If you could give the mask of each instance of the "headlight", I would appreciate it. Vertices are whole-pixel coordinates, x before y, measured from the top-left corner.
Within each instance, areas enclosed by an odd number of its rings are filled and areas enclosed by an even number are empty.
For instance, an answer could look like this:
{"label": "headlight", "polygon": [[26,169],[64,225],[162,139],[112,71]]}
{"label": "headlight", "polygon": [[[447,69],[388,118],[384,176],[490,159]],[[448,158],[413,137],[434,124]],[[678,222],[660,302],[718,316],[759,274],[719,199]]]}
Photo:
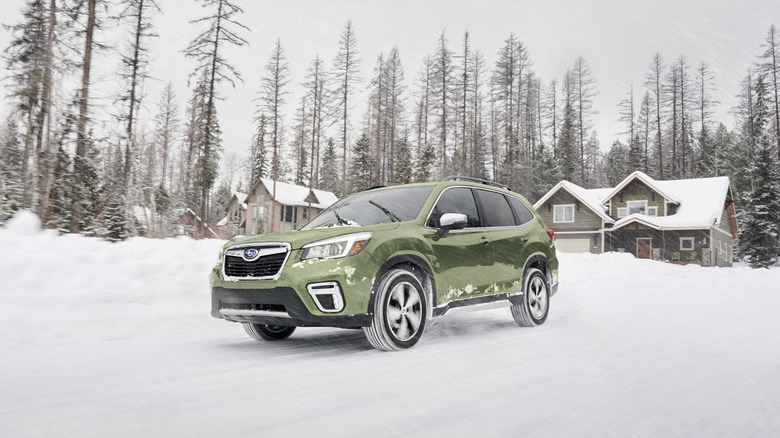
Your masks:
{"label": "headlight", "polygon": [[372,237],[372,233],[363,233],[349,234],[315,242],[302,246],[303,252],[301,260],[316,259],[329,259],[338,258],[355,255],[362,251]]}

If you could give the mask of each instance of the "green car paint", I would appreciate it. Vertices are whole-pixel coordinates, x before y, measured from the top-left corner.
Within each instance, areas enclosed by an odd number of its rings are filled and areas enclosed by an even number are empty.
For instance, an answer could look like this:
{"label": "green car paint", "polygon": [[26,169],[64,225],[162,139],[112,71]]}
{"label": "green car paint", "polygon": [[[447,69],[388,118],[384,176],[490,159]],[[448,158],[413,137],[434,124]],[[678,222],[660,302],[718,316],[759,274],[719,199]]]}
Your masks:
{"label": "green car paint", "polygon": [[[558,263],[553,242],[543,222],[525,198],[508,190],[470,181],[457,180],[435,183],[424,183],[375,189],[345,198],[324,211],[301,231],[241,237],[227,242],[220,252],[219,259],[210,274],[212,293],[212,316],[243,323],[249,332],[252,324],[261,327],[302,326],[369,327],[385,321],[377,321],[374,301],[384,275],[398,267],[411,271],[425,290],[429,303],[426,318],[442,315],[451,308],[500,302],[518,305],[523,294],[523,273],[534,265],[545,274],[548,297],[556,293],[558,280]],[[481,226],[449,229],[444,232],[428,220],[441,194],[453,187],[472,191],[482,214],[485,208],[477,199],[486,191],[512,197],[533,213],[533,219],[521,225],[486,227]],[[226,251],[254,247],[262,249],[265,244],[283,244],[289,247],[289,252],[279,273],[267,279],[228,278],[224,272]],[[369,241],[354,254],[336,258],[302,259],[308,244],[355,235],[364,236],[370,234]],[[420,206],[383,205],[372,201],[399,193],[405,189],[418,196],[428,193]],[[336,285],[340,296],[334,296],[335,305],[344,304],[341,310],[324,309],[315,300],[311,287],[327,288]],[[339,216],[340,210],[355,209],[355,196],[361,196],[361,214],[369,214],[380,223],[362,226]],[[308,227],[332,212],[342,224],[332,223],[320,228]],[[271,302],[265,296],[283,296],[278,306]],[[340,246],[325,246],[311,251],[332,250]],[[418,207],[419,212],[409,217]]]}

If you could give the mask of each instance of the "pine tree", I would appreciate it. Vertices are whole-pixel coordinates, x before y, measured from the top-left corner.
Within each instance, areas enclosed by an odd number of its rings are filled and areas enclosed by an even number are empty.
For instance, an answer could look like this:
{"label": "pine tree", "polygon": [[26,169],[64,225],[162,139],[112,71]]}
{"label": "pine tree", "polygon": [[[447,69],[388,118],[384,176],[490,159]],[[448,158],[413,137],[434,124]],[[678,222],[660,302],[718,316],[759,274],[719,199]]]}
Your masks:
{"label": "pine tree", "polygon": [[400,140],[396,148],[395,166],[393,176],[392,184],[407,184],[412,182],[413,178],[411,147],[405,134]]}
{"label": "pine tree", "polygon": [[771,110],[769,106],[769,90],[761,73],[754,84],[755,103],[753,115],[753,130],[757,134],[755,159],[749,168],[751,187],[743,201],[746,205],[742,222],[743,226],[740,232],[740,253],[746,257],[752,268],[766,268],[776,265],[780,256],[780,221],[777,217],[777,213],[780,209],[780,175],[778,171],[779,164],[773,149],[773,143],[771,137]]}
{"label": "pine tree", "polygon": [[584,187],[586,184],[586,161],[590,158],[586,156],[586,143],[588,139],[591,122],[591,118],[597,113],[593,108],[592,98],[596,96],[595,81],[592,75],[589,65],[584,58],[580,57],[575,60],[574,67],[572,71],[573,78],[574,102],[574,108],[576,112],[577,142],[579,147],[580,173],[580,182]]}
{"label": "pine tree", "polygon": [[715,176],[715,165],[716,155],[711,124],[711,119],[714,106],[719,103],[712,98],[714,76],[706,62],[702,62],[697,69],[696,88],[697,92],[696,101],[696,109],[698,113],[700,125],[700,129],[698,139],[698,147],[696,163],[695,176],[700,177]]}
{"label": "pine tree", "polygon": [[335,144],[333,139],[329,138],[326,143],[326,147],[323,154],[322,167],[320,174],[319,188],[323,190],[332,192],[338,196],[341,196],[341,190],[343,186],[339,178],[338,166],[338,162]]}
{"label": "pine tree", "polygon": [[447,133],[454,119],[451,115],[451,109],[454,105],[453,98],[455,97],[452,88],[454,87],[453,76],[454,71],[453,54],[448,45],[448,40],[442,31],[432,60],[431,79],[431,109],[436,113],[435,132],[437,136],[439,168],[437,174],[443,178],[449,173],[448,156],[448,150],[451,140]]}
{"label": "pine tree", "polygon": [[627,147],[618,140],[616,140],[606,155],[604,159],[605,176],[607,185],[614,187],[619,183],[634,170],[630,166],[629,151]]}
{"label": "pine tree", "polygon": [[[87,11],[81,67],[81,86],[78,98],[78,117],[76,123],[76,153],[74,158],[73,185],[71,193],[70,233],[76,233],[93,234],[92,226],[94,221],[93,211],[89,210],[92,205],[92,193],[96,188],[89,184],[98,183],[92,176],[94,170],[90,155],[92,142],[88,125],[89,119],[89,99],[91,86],[92,60],[93,51],[95,47],[94,34],[98,27],[97,6],[99,2],[102,6],[106,0],[85,0]],[[86,207],[86,211],[81,210]]]}
{"label": "pine tree", "polygon": [[315,186],[319,180],[320,157],[321,141],[323,134],[324,126],[324,120],[327,114],[328,97],[326,88],[329,78],[322,59],[317,55],[309,67],[304,85],[307,90],[307,97],[311,110],[309,111],[310,119],[309,129],[311,134],[310,138],[309,159],[310,157],[309,167],[311,171],[310,180],[311,185]]}
{"label": "pine tree", "polygon": [[56,38],[55,33],[57,10],[56,0],[26,0],[22,14],[23,18],[22,22],[6,27],[12,33],[12,39],[5,51],[7,68],[10,73],[9,96],[14,102],[23,131],[23,170],[20,175],[19,185],[23,193],[23,204],[34,209],[40,216],[45,218],[48,207],[47,202],[51,169],[49,163],[53,161],[52,145],[50,140],[52,75],[54,59],[53,50]]}
{"label": "pine tree", "polygon": [[46,224],[46,228],[53,228],[58,230],[62,233],[68,233],[70,230],[72,187],[72,175],[71,171],[72,163],[68,153],[64,149],[61,144],[58,150],[56,162],[53,167],[54,173],[53,185],[50,194],[51,213]]}
{"label": "pine tree", "polygon": [[740,230],[740,253],[747,258],[749,265],[753,268],[768,268],[776,265],[780,256],[780,225],[777,218],[777,213],[780,209],[780,176],[778,172],[778,161],[774,153],[770,137],[767,132],[759,142],[755,164],[751,170],[751,177],[753,181],[753,188],[745,199],[744,214]]}
{"label": "pine tree", "polygon": [[574,105],[573,77],[570,70],[564,77],[563,86],[563,109],[561,129],[558,142],[558,150],[556,156],[557,161],[559,164],[563,178],[570,181],[575,180],[579,162],[579,154],[577,150],[577,139],[576,116]]}
{"label": "pine tree", "polygon": [[416,182],[426,182],[431,180],[432,172],[432,168],[435,162],[436,158],[435,148],[431,145],[424,145],[417,159],[414,171]]}
{"label": "pine tree", "polygon": [[250,174],[249,179],[250,183],[250,187],[254,187],[261,179],[269,176],[269,160],[267,156],[267,149],[265,141],[266,131],[266,118],[263,113],[257,119],[257,131],[254,135],[250,149]]}
{"label": "pine tree", "polygon": [[771,110],[774,128],[773,133],[778,158],[780,161],[780,35],[774,25],[770,25],[765,41],[762,45],[765,49],[761,56],[761,60],[759,64],[759,72],[765,75],[771,100]]}
{"label": "pine tree", "polygon": [[341,134],[342,156],[342,176],[343,192],[346,192],[348,160],[347,152],[350,121],[349,114],[353,104],[351,99],[358,83],[362,82],[360,75],[360,65],[361,61],[357,47],[357,38],[351,21],[348,21],[340,36],[339,50],[333,64],[333,70],[331,77],[335,102],[335,109],[338,113],[338,117]]}
{"label": "pine tree", "polygon": [[160,159],[161,172],[160,185],[167,188],[171,188],[170,176],[168,170],[171,154],[172,144],[177,133],[179,120],[179,108],[173,88],[172,83],[168,82],[165,87],[160,96],[160,100],[157,107],[157,113],[155,116],[155,123],[154,140],[158,147],[161,160]]}
{"label": "pine tree", "polygon": [[128,233],[126,211],[122,198],[120,198],[111,200],[107,206],[106,215],[107,215],[106,222],[107,233],[104,239],[114,242],[120,241],[126,239],[129,235]]}
{"label": "pine tree", "polygon": [[[219,133],[212,132],[212,121],[216,120],[216,111],[215,102],[218,97],[217,86],[222,81],[235,85],[235,80],[241,81],[241,75],[226,59],[223,53],[227,45],[239,47],[247,45],[247,41],[238,34],[239,30],[250,30],[245,26],[238,22],[236,16],[243,13],[242,9],[234,4],[232,0],[199,0],[204,8],[210,8],[214,10],[211,15],[192,21],[192,23],[208,23],[208,27],[191,42],[185,52],[186,56],[195,59],[198,64],[191,77],[205,78],[206,113],[203,120],[207,121],[204,127],[204,134],[200,140],[201,149],[203,153],[202,162],[210,164],[199,168],[201,173],[198,179],[200,183],[200,202],[199,215],[204,221],[208,221],[207,210],[208,194],[215,180],[216,166],[209,165],[215,161],[212,157],[212,144],[219,144]],[[199,236],[205,230],[198,230]]]}
{"label": "pine tree", "polygon": [[530,188],[529,197],[535,201],[539,199],[557,184],[562,178],[559,165],[556,162],[551,150],[542,143],[536,153],[532,175],[532,183]]}
{"label": "pine tree", "polygon": [[654,147],[653,154],[655,158],[653,166],[647,166],[651,172],[650,176],[660,179],[664,179],[665,175],[665,166],[664,161],[665,151],[663,143],[662,130],[662,112],[661,105],[664,98],[663,76],[666,66],[663,58],[660,53],[656,53],[653,58],[649,67],[649,70],[645,77],[646,81],[645,84],[649,92],[654,103],[654,126],[655,130],[654,137]]}
{"label": "pine tree", "polygon": [[[276,182],[280,180],[281,176],[286,174],[280,167],[282,154],[282,137],[283,109],[285,102],[285,96],[290,93],[286,91],[286,87],[289,83],[289,67],[280,40],[277,40],[270,57],[265,67],[265,74],[261,80],[261,110],[268,115],[270,124],[270,135],[271,165],[270,174],[272,181],[271,197],[276,198]],[[271,208],[268,213],[268,217],[274,217],[274,203],[271,203]]]}
{"label": "pine tree", "polygon": [[10,116],[0,130],[0,224],[11,218],[15,212],[21,209],[23,200],[22,171],[22,144],[19,137],[18,125],[14,117]]}
{"label": "pine tree", "polygon": [[349,192],[352,193],[363,191],[371,187],[373,183],[372,172],[374,164],[370,149],[370,141],[364,132],[354,145],[352,153],[352,160],[350,164],[349,181]]}

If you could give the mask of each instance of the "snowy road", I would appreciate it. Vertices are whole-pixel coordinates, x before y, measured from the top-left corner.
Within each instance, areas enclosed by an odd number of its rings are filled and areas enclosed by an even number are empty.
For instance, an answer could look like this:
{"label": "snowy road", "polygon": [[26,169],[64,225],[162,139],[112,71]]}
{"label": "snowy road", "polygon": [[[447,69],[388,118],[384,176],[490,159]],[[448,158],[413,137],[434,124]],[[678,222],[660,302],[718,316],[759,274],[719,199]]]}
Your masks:
{"label": "snowy road", "polygon": [[115,245],[91,239],[35,233],[18,224],[0,237],[0,437],[316,436],[768,436],[780,436],[780,270],[724,269],[674,266],[617,255],[562,255],[560,293],[553,298],[550,317],[544,326],[533,329],[516,328],[507,309],[448,316],[436,320],[416,348],[395,354],[372,350],[360,331],[332,329],[299,329],[287,342],[261,343],[250,339],[238,325],[210,318],[206,272],[216,256],[217,242],[133,240]]}

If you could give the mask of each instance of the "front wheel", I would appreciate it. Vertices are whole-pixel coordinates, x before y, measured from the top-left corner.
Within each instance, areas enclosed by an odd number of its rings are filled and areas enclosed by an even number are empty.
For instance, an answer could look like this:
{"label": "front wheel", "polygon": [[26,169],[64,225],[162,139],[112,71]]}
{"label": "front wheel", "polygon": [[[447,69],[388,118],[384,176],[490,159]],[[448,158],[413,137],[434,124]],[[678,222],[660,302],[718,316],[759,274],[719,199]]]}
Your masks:
{"label": "front wheel", "polygon": [[422,336],[427,324],[428,305],[424,289],[419,279],[411,272],[405,269],[394,269],[385,274],[380,281],[375,297],[372,322],[371,326],[363,328],[365,335],[373,347],[385,351],[395,351],[409,348],[415,345]]}
{"label": "front wheel", "polygon": [[249,335],[256,340],[267,341],[283,340],[289,338],[296,328],[295,326],[286,326],[268,325],[249,323],[243,323],[244,328]]}
{"label": "front wheel", "polygon": [[522,303],[511,306],[511,312],[514,319],[517,324],[524,327],[532,327],[540,325],[544,323],[547,317],[549,310],[549,291],[547,278],[542,271],[536,268],[529,268],[526,272],[524,280],[523,294]]}

